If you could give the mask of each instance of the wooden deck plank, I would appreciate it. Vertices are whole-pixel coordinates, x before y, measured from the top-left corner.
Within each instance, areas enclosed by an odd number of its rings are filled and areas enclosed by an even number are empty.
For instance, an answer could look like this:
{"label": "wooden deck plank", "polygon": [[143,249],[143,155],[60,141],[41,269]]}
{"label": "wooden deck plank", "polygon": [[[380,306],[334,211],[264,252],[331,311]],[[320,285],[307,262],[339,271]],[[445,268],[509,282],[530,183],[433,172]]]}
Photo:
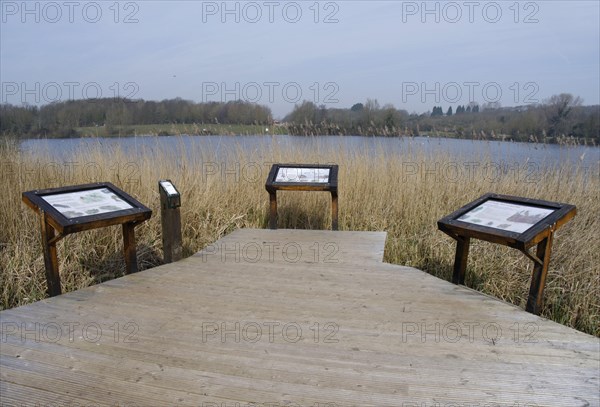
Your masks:
{"label": "wooden deck plank", "polygon": [[[246,229],[232,233],[185,260],[0,313],[2,323],[0,360],[1,402],[7,405],[64,404],[93,400],[99,405],[209,405],[232,406],[236,403],[319,405],[466,405],[598,405],[600,352],[598,339],[528,313],[504,302],[438,279],[416,269],[382,263],[385,233]],[[62,327],[61,338],[51,337],[57,326]],[[67,335],[67,327],[73,327],[73,335]]]}

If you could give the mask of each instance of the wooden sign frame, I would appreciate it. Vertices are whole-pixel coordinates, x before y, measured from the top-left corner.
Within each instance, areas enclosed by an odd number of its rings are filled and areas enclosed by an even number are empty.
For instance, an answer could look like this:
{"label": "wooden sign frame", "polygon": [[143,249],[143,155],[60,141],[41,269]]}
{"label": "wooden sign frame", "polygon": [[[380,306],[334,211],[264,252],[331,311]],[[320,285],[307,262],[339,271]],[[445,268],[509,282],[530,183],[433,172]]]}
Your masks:
{"label": "wooden sign frame", "polygon": [[[270,195],[270,204],[269,227],[272,229],[277,229],[277,197],[276,193],[278,190],[289,191],[321,191],[330,192],[332,197],[332,230],[338,230],[338,165],[300,164],[284,164],[278,163],[272,165],[265,186]],[[277,181],[277,177],[281,169],[316,169],[318,170],[329,169],[329,176],[326,182],[287,182]]]}
{"label": "wooden sign frame", "polygon": [[[40,218],[42,242],[46,274],[48,295],[53,296],[61,294],[60,279],[56,247],[56,243],[69,234],[109,226],[121,224],[123,229],[125,262],[126,261],[126,273],[132,273],[138,270],[134,229],[136,225],[150,218],[153,211],[109,182],[87,184],[23,192],[22,199],[25,204],[38,213]],[[115,205],[102,207],[102,210],[98,209],[90,211],[99,213],[80,216],[68,215],[69,212],[59,210],[60,205],[50,203],[46,198],[64,196],[72,196],[76,198],[79,192],[83,197],[86,192],[90,192],[91,206],[94,206],[93,200],[98,198],[98,194],[104,194],[115,202]],[[95,198],[92,196],[98,191]]]}
{"label": "wooden sign frame", "polygon": [[[465,274],[469,249],[470,239],[474,238],[508,246],[523,252],[526,256],[534,262],[531,285],[526,308],[528,312],[539,314],[541,307],[541,302],[549,264],[554,232],[576,215],[576,209],[574,205],[513,196],[488,193],[439,220],[437,224],[440,230],[457,240],[457,244],[452,282],[456,284],[464,284]],[[507,208],[513,207],[522,212],[516,212],[517,218],[529,215],[528,208],[533,212],[547,213],[524,230],[520,231],[509,230],[514,226],[507,222],[503,225],[490,226],[469,221],[474,211],[483,208],[490,203]],[[532,254],[529,249],[537,244],[536,254]],[[523,210],[527,211],[522,215]]]}

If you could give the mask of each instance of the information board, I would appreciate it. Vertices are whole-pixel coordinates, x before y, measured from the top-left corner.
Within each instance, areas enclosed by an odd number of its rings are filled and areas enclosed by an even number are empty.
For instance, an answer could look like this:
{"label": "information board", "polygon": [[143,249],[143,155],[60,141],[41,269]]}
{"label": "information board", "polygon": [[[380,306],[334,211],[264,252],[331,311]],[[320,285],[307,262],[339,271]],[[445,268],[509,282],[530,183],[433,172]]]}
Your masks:
{"label": "information board", "polygon": [[98,188],[89,190],[79,191],[42,196],[40,197],[68,219],[79,217],[119,211],[133,208],[133,206],[117,196],[114,192],[107,188]]}
{"label": "information board", "polygon": [[[542,296],[549,265],[554,232],[576,215],[576,207],[572,205],[542,200],[488,193],[439,220],[437,227],[457,241],[452,281],[456,284],[464,284],[466,268],[469,251],[470,239],[474,238],[508,246],[519,250],[534,262],[531,285],[526,310],[535,314],[540,313]],[[537,246],[536,253],[531,253],[530,248]]]}
{"label": "information board", "polygon": [[270,195],[270,204],[269,227],[273,229],[277,229],[277,191],[313,191],[330,192],[332,197],[332,230],[338,230],[338,178],[338,165],[300,164],[273,164],[269,173],[265,186]]}
{"label": "information board", "polygon": [[458,218],[458,220],[465,222],[513,232],[523,233],[524,232],[554,212],[555,210],[527,205],[504,202],[490,199],[481,204]]}
{"label": "information board", "polygon": [[328,183],[330,175],[330,168],[309,168],[287,167],[280,167],[274,182],[303,183]]}
{"label": "information board", "polygon": [[47,283],[47,290],[49,297],[61,294],[61,287],[56,246],[57,242],[67,235],[88,230],[122,224],[125,261],[127,274],[138,271],[134,230],[135,226],[151,217],[152,210],[109,182],[105,182],[22,192],[22,198],[24,203],[40,215],[40,228]]}

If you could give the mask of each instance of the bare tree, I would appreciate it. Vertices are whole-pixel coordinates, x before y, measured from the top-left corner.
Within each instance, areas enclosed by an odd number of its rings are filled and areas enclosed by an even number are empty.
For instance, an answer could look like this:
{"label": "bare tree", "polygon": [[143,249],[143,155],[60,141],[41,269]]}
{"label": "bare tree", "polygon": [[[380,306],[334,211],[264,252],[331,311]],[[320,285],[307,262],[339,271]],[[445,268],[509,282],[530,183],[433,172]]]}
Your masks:
{"label": "bare tree", "polygon": [[548,128],[548,135],[551,136],[568,135],[572,129],[574,124],[571,119],[572,117],[572,111],[574,107],[581,106],[583,101],[580,97],[575,97],[568,93],[560,93],[562,94],[552,96],[548,99],[544,101],[544,111],[545,111]]}

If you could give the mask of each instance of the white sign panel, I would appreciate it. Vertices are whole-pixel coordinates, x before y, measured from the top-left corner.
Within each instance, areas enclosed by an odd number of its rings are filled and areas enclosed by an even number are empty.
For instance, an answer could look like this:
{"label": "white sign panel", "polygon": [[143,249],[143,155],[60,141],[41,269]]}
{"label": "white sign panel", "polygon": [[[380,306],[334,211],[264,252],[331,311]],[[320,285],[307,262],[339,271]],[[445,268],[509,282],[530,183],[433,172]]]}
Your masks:
{"label": "white sign panel", "polygon": [[522,233],[552,213],[555,210],[492,200],[488,200],[457,219],[464,222],[513,232]]}
{"label": "white sign panel", "polygon": [[275,181],[276,182],[310,183],[325,183],[329,182],[330,168],[298,168],[286,167],[284,168],[279,168]]}
{"label": "white sign panel", "polygon": [[99,188],[96,189],[42,196],[42,198],[63,215],[69,219],[86,216],[129,209],[134,208],[130,204],[120,198],[108,188]]}
{"label": "white sign panel", "polygon": [[171,182],[167,181],[161,181],[160,183],[163,188],[167,194],[167,195],[171,196],[174,195],[178,195],[178,193],[177,191]]}

